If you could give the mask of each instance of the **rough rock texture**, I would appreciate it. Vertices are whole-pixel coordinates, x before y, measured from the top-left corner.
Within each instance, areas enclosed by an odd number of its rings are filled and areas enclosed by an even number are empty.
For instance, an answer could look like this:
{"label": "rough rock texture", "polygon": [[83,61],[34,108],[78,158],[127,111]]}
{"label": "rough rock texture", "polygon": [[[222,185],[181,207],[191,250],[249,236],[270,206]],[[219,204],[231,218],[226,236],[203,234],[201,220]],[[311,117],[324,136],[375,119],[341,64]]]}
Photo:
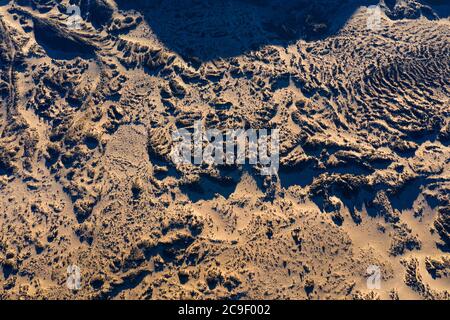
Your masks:
{"label": "rough rock texture", "polygon": [[[450,201],[450,35],[449,6],[446,1],[383,0],[380,30],[367,29],[368,7],[379,1],[234,0],[222,1],[166,0],[132,1],[113,0],[69,1],[0,1],[0,299],[88,299],[196,299],[213,298],[254,299],[449,299]],[[252,128],[278,128],[280,132],[280,169],[277,175],[264,178],[254,166],[177,165],[171,161],[172,133],[178,128],[191,128],[198,119],[207,128],[225,129]],[[68,265],[81,268],[81,290],[67,289]],[[366,284],[369,265],[381,269],[381,290],[369,289]],[[80,5],[81,17],[80,29],[69,28],[69,5]]]}

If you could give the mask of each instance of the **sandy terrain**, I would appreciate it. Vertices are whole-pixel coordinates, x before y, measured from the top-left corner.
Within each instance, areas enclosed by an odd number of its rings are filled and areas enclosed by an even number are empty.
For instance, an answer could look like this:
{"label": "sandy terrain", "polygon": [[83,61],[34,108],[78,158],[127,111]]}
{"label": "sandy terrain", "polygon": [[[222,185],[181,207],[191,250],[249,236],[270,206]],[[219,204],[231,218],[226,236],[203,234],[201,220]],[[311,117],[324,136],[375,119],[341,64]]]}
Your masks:
{"label": "sandy terrain", "polygon": [[[78,0],[70,1],[36,0],[0,1],[0,299],[432,299],[450,299],[450,4],[445,0],[318,1],[244,0],[211,1],[179,0]],[[277,174],[264,176],[256,165],[194,165],[174,163],[170,155],[174,145],[173,132],[181,128],[192,129],[197,120],[207,129],[278,129],[280,134],[280,166]],[[375,29],[368,22],[372,4],[382,9]],[[78,288],[68,286],[74,265],[80,270]],[[80,6],[79,25],[70,24],[76,13],[68,13],[69,4]],[[380,285],[375,288],[367,284],[379,269]]]}

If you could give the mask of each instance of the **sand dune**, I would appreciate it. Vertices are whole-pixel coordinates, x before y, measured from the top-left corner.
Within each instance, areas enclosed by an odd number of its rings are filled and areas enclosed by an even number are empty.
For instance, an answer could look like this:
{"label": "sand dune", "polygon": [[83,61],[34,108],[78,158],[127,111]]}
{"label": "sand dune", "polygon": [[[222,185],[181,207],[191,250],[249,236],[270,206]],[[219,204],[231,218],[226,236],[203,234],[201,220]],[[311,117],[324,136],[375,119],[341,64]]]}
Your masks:
{"label": "sand dune", "polygon": [[[447,1],[393,0],[372,1],[240,0],[219,1],[169,0],[133,1],[112,0],[70,1],[79,7],[80,17],[68,1],[34,0],[0,2],[0,299],[449,299],[450,293],[450,6]],[[279,170],[274,175],[262,175],[261,166],[248,164],[190,164],[173,162],[174,132],[183,128],[193,132],[197,122],[205,129],[279,129]],[[66,285],[72,265],[80,269],[80,286],[72,289]],[[374,269],[380,271],[380,286],[374,289],[366,284]],[[378,5],[380,16],[373,16],[374,5]]]}

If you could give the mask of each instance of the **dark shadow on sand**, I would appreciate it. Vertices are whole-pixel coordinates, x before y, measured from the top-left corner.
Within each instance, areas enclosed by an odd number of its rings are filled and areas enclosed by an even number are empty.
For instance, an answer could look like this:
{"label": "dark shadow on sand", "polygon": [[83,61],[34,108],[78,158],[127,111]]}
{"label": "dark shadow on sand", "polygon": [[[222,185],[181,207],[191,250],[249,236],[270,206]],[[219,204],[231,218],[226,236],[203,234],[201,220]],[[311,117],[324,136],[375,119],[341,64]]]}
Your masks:
{"label": "dark shadow on sand", "polygon": [[236,190],[237,185],[241,179],[243,172],[242,170],[236,170],[227,170],[226,172],[222,172],[220,178],[213,177],[208,175],[201,175],[199,180],[195,183],[183,185],[180,188],[182,192],[186,194],[191,201],[195,203],[202,200],[211,200],[217,197],[217,195],[220,195],[227,199],[229,198],[232,193]]}
{"label": "dark shadow on sand", "polygon": [[224,166],[219,168],[220,177],[214,177],[207,175],[201,175],[199,181],[193,183],[180,186],[180,190],[187,195],[190,200],[195,203],[204,200],[211,200],[215,198],[219,195],[227,199],[236,191],[237,186],[245,173],[249,174],[254,180],[259,190],[265,193],[265,188],[263,184],[264,177],[257,173],[250,165],[247,164],[240,167],[232,166]]}
{"label": "dark shadow on sand", "polygon": [[269,44],[285,46],[290,43],[299,39],[312,40],[324,38],[339,31],[347,21],[360,6],[377,4],[378,0],[319,0],[315,1],[305,0],[214,0],[207,1],[189,0],[139,0],[133,1],[117,0],[119,9],[139,11],[161,41],[170,49],[178,53],[187,60],[208,61],[215,59],[233,57]]}

